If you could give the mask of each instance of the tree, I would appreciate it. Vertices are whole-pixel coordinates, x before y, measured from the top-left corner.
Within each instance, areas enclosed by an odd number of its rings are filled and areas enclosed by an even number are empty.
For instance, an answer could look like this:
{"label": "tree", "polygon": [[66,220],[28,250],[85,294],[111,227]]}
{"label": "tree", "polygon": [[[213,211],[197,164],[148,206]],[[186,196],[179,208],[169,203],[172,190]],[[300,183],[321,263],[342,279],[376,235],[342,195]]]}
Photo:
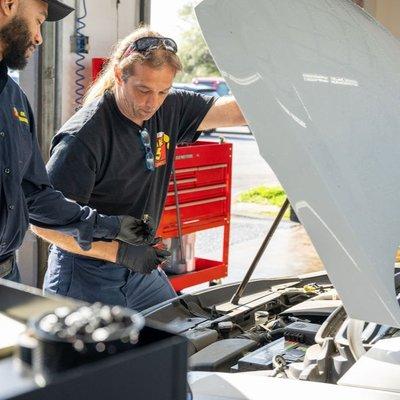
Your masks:
{"label": "tree", "polygon": [[185,27],[182,33],[179,55],[183,65],[183,72],[178,76],[177,80],[181,82],[186,82],[190,81],[197,76],[221,76],[214,62],[202,35],[196,19],[195,17],[193,8],[191,4],[185,4],[179,12],[179,16],[183,20]]}

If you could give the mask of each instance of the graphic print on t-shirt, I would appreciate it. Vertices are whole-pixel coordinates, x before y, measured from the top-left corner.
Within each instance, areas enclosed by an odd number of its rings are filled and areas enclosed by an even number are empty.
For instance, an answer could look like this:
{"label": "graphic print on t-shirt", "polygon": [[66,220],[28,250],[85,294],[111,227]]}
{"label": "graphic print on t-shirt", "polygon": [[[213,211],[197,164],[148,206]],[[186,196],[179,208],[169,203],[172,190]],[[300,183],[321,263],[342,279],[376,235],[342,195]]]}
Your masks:
{"label": "graphic print on t-shirt", "polygon": [[155,167],[157,168],[162,166],[166,164],[167,160],[167,153],[170,147],[170,136],[163,132],[158,132],[157,135],[156,149],[155,162]]}

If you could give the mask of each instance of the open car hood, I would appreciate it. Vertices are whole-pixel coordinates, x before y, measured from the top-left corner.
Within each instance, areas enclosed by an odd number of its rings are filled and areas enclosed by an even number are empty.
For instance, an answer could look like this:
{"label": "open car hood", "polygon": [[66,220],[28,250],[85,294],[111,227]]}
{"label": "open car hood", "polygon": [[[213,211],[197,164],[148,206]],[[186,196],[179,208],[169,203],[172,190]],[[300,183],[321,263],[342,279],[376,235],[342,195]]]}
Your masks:
{"label": "open car hood", "polygon": [[371,17],[349,0],[204,0],[196,8],[196,13],[205,38],[221,72],[239,103],[257,141],[261,154],[273,169],[286,191],[293,207],[310,236],[351,318],[400,327],[400,312],[394,288],[394,260],[400,237],[400,43]]}

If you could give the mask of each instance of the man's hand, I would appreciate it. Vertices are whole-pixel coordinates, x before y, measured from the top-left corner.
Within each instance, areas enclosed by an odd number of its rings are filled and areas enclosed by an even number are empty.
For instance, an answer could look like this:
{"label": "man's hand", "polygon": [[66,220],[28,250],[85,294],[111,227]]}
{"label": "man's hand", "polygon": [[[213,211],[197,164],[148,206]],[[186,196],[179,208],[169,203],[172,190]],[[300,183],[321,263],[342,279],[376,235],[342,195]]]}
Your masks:
{"label": "man's hand", "polygon": [[155,233],[154,225],[152,221],[149,217],[145,219],[140,220],[130,216],[119,216],[121,226],[118,234],[115,239],[120,241],[135,245],[145,244],[149,244],[153,242]]}
{"label": "man's hand", "polygon": [[160,265],[166,262],[171,253],[160,246],[161,238],[157,238],[152,244],[132,245],[121,242],[117,254],[117,264],[124,266],[133,271],[143,274],[149,274]]}

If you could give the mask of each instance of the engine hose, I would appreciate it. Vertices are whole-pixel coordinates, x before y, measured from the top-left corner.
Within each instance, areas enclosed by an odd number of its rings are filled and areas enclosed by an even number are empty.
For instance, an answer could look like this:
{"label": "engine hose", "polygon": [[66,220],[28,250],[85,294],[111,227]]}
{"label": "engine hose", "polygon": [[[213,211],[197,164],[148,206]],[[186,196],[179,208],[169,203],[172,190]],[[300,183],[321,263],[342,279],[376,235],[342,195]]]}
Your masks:
{"label": "engine hose", "polygon": [[[81,107],[84,95],[85,87],[83,83],[85,79],[83,72],[85,70],[85,66],[83,62],[85,59],[85,53],[77,52],[78,59],[75,62],[76,68],[75,73],[76,77],[75,84],[76,89],[75,92],[76,98],[75,96],[76,111]],[[83,10],[83,15],[79,17],[76,17],[76,37],[84,37],[82,30],[86,28],[86,24],[83,20],[87,17],[87,13],[86,0],[82,0]]]}
{"label": "engine hose", "polygon": [[261,333],[257,332],[247,332],[242,334],[241,334],[236,338],[241,338],[253,340],[254,341],[261,345],[263,345],[272,341],[273,341],[271,337],[270,332],[265,332]]}
{"label": "engine hose", "polygon": [[283,336],[284,334],[286,329],[284,328],[278,328],[276,329],[275,329],[270,332],[269,332],[271,339],[271,341],[273,341]]}

